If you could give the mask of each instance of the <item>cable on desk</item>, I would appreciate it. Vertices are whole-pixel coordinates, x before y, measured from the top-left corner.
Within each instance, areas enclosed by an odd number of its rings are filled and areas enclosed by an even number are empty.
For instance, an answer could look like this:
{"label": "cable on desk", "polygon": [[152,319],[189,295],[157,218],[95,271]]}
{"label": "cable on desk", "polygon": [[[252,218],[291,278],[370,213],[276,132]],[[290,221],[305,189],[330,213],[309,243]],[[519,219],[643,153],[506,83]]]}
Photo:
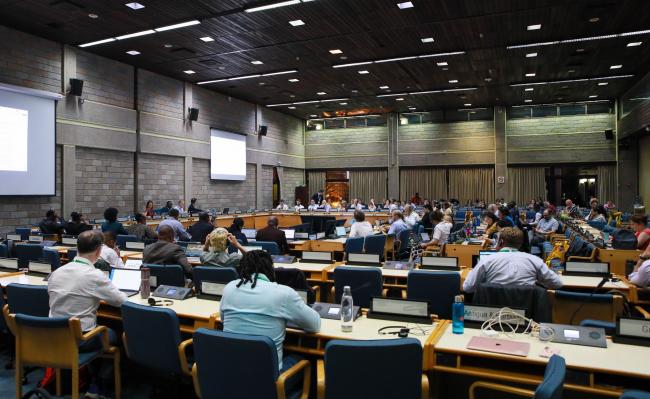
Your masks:
{"label": "cable on desk", "polygon": [[[543,341],[550,341],[554,336],[554,329],[540,324],[531,319],[525,317],[509,308],[505,307],[497,312],[493,317],[485,321],[481,326],[481,330],[484,335],[495,335],[503,333],[509,338],[513,338],[519,334],[525,335],[527,334],[533,337],[536,337]],[[525,328],[520,334],[517,331],[522,324]],[[498,330],[494,328],[498,326]]]}

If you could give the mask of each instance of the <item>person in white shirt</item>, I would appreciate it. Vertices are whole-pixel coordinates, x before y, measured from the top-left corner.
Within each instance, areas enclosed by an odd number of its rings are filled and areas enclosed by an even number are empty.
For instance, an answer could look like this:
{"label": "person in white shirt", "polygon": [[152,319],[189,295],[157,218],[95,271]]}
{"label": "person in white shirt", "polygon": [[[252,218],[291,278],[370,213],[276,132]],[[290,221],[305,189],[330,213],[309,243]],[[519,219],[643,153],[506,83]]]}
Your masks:
{"label": "person in white shirt", "polygon": [[103,234],[103,242],[100,254],[100,258],[107,262],[111,268],[123,268],[124,266],[123,262],[120,256],[119,249],[116,244],[115,233],[108,231]]}
{"label": "person in white shirt", "polygon": [[377,204],[376,206],[374,198],[371,198],[367,206],[369,211],[373,211],[377,210]]}
{"label": "person in white shirt", "polygon": [[350,238],[359,237],[365,237],[369,235],[373,234],[373,228],[371,224],[365,220],[365,213],[359,210],[356,210],[354,213],[355,222],[352,224],[349,236]]}
{"label": "person in white shirt", "polygon": [[406,223],[407,227],[412,228],[420,221],[420,217],[419,216],[414,210],[414,206],[409,204],[404,207],[404,222]]}
{"label": "person in white shirt", "polygon": [[426,248],[431,245],[442,245],[446,243],[450,233],[453,225],[452,221],[454,221],[450,215],[445,215],[440,223],[436,224],[433,231],[433,236],[431,241],[426,243],[422,243],[421,246],[422,248]]}
{"label": "person in white shirt", "polygon": [[313,199],[309,201],[311,202],[310,203],[308,207],[308,211],[316,211],[318,208],[318,206]]}
{"label": "person in white shirt", "polygon": [[399,207],[396,200],[392,200],[389,205],[388,208],[389,212],[392,213],[394,211],[399,209]]}
{"label": "person in white shirt", "polygon": [[296,205],[294,207],[295,211],[298,212],[303,209],[305,209],[305,208],[302,204],[300,199],[297,199],[296,201]]}
{"label": "person in white shirt", "polygon": [[276,210],[289,210],[288,204],[287,206],[282,198],[276,208]]}
{"label": "person in white shirt", "polygon": [[182,198],[181,200],[179,200],[177,204],[173,209],[174,209],[178,210],[181,214],[185,213],[185,202]]}

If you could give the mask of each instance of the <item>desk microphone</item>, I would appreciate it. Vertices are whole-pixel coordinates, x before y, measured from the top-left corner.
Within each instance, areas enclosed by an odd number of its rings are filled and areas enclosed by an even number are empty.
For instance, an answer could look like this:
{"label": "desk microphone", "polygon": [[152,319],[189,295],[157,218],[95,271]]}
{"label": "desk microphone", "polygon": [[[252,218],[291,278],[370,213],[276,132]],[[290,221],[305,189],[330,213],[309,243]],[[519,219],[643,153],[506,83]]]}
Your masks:
{"label": "desk microphone", "polygon": [[609,280],[611,276],[608,274],[604,274],[603,278],[595,288],[590,294],[588,298],[575,310],[570,319],[569,325],[573,325],[573,321],[578,312],[588,303],[589,303],[597,291],[605,285]]}

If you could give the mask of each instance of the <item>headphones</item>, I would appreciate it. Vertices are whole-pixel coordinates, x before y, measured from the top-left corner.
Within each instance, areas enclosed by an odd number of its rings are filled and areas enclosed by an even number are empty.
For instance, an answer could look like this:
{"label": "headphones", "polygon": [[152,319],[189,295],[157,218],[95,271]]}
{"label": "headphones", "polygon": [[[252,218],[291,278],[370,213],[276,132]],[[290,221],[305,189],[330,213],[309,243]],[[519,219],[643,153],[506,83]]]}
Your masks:
{"label": "headphones", "polygon": [[155,299],[151,297],[148,300],[148,304],[151,306],[168,306],[173,304],[173,301],[171,300],[165,299],[158,301]]}
{"label": "headphones", "polygon": [[[380,335],[396,335],[401,338],[407,338],[410,331],[410,329],[405,326],[386,326],[381,328],[376,332]],[[396,331],[386,331],[384,330],[389,330],[392,329]]]}

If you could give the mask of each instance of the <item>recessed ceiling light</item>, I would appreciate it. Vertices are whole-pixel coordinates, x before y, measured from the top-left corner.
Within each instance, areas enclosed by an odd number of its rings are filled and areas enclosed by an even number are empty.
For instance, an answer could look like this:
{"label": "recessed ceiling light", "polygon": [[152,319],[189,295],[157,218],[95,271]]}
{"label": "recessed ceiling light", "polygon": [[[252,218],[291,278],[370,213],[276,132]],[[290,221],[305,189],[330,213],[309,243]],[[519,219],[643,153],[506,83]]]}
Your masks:
{"label": "recessed ceiling light", "polygon": [[599,82],[598,85],[600,86],[604,86],[608,85],[608,82]]}
{"label": "recessed ceiling light", "polygon": [[425,37],[427,38],[421,38],[422,43],[432,43],[434,42],[434,38],[430,37]]}
{"label": "recessed ceiling light", "polygon": [[292,109],[292,110],[297,108],[294,106],[289,106],[288,109]]}
{"label": "recessed ceiling light", "polygon": [[622,68],[622,65],[620,64],[616,65],[614,65],[610,66],[610,69],[618,69]]}
{"label": "recessed ceiling light", "polygon": [[293,27],[305,25],[305,22],[300,19],[297,20],[289,21],[290,25],[295,26]]}
{"label": "recessed ceiling light", "polygon": [[359,91],[355,89],[351,90],[351,93],[358,93]]}
{"label": "recessed ceiling light", "polygon": [[580,48],[576,49],[576,52],[583,52],[586,50],[583,48]]}
{"label": "recessed ceiling light", "polygon": [[411,1],[408,1],[404,2],[397,3],[398,8],[400,9],[404,9],[413,8],[414,6],[414,5]]}
{"label": "recessed ceiling light", "polygon": [[185,72],[183,73],[189,74],[193,74],[196,72],[192,70],[186,70],[182,72]]}
{"label": "recessed ceiling light", "polygon": [[309,116],[312,118],[316,118],[319,116],[317,115],[313,114]]}
{"label": "recessed ceiling light", "polygon": [[527,52],[526,57],[529,58],[537,57],[538,53],[536,52],[532,52],[534,53],[528,53]]}
{"label": "recessed ceiling light", "polygon": [[318,92],[317,95],[322,96],[328,94],[325,92]]}
{"label": "recessed ceiling light", "polygon": [[299,82],[299,79],[295,78],[290,79],[288,81],[292,83]]}
{"label": "recessed ceiling light", "polygon": [[487,82],[491,82],[492,80],[493,79],[488,77],[483,79],[485,80],[483,81]]}
{"label": "recessed ceiling light", "polygon": [[536,75],[536,73],[526,73],[525,76],[528,77],[535,77]]}
{"label": "recessed ceiling light", "polygon": [[343,60],[347,60],[348,58],[348,57],[344,55],[339,57],[341,58],[339,59]]}
{"label": "recessed ceiling light", "polygon": [[415,111],[416,109],[416,107],[409,106],[408,109],[412,111]]}
{"label": "recessed ceiling light", "polygon": [[599,96],[597,95],[590,95],[589,98],[596,98]]}
{"label": "recessed ceiling light", "polygon": [[532,88],[525,88],[525,91],[527,92],[531,91],[534,91],[534,89]]}
{"label": "recessed ceiling light", "polygon": [[536,30],[540,30],[542,26],[541,24],[535,24],[531,25],[528,25],[527,28],[528,31]]}
{"label": "recessed ceiling light", "polygon": [[252,63],[250,64],[259,65],[265,64],[263,62],[258,60],[255,60],[250,62]]}
{"label": "recessed ceiling light", "polygon": [[132,55],[132,56],[142,54],[138,51],[136,50],[131,50],[126,52],[127,54]]}
{"label": "recessed ceiling light", "polygon": [[390,89],[389,88],[389,86],[385,85],[378,87],[382,90]]}
{"label": "recessed ceiling light", "polygon": [[454,84],[454,83],[458,83],[458,80],[454,80],[456,79],[452,80],[449,80],[449,83]]}
{"label": "recessed ceiling light", "polygon": [[566,72],[570,73],[575,73],[575,70],[573,69],[571,69]]}
{"label": "recessed ceiling light", "polygon": [[448,63],[443,61],[444,62],[437,62],[437,66],[443,67],[444,66],[448,66]]}
{"label": "recessed ceiling light", "polygon": [[627,47],[634,47],[639,46],[643,43],[641,42],[631,42],[627,44]]}
{"label": "recessed ceiling light", "polygon": [[205,42],[210,42],[214,41],[214,39],[208,36],[204,36],[206,37],[202,37],[199,39]]}
{"label": "recessed ceiling light", "polygon": [[404,98],[400,97],[398,98],[396,98],[395,101],[404,101]]}
{"label": "recessed ceiling light", "polygon": [[348,103],[346,102],[340,102],[342,103],[338,103],[343,106],[348,105]]}
{"label": "recessed ceiling light", "polygon": [[364,75],[364,74],[368,74],[371,73],[367,70],[362,70],[358,71],[358,73]]}
{"label": "recessed ceiling light", "polygon": [[343,52],[342,50],[338,49],[332,49],[328,51],[330,52],[330,53],[335,55],[338,54],[342,54]]}
{"label": "recessed ceiling light", "polygon": [[465,103],[464,106],[467,107],[471,107],[472,104],[470,103]]}
{"label": "recessed ceiling light", "polygon": [[100,17],[96,14],[94,13],[90,13],[89,12],[88,17],[92,19],[96,19]]}
{"label": "recessed ceiling light", "polygon": [[532,99],[526,99],[524,100],[527,104],[528,103],[532,102]]}
{"label": "recessed ceiling light", "polygon": [[124,5],[134,10],[138,10],[146,7],[140,3],[136,2],[129,2]]}
{"label": "recessed ceiling light", "polygon": [[598,17],[593,17],[589,19],[589,22],[594,23],[600,21],[600,18]]}
{"label": "recessed ceiling light", "polygon": [[174,46],[171,44],[167,43],[163,45],[165,46],[163,47],[167,48],[171,48]]}

